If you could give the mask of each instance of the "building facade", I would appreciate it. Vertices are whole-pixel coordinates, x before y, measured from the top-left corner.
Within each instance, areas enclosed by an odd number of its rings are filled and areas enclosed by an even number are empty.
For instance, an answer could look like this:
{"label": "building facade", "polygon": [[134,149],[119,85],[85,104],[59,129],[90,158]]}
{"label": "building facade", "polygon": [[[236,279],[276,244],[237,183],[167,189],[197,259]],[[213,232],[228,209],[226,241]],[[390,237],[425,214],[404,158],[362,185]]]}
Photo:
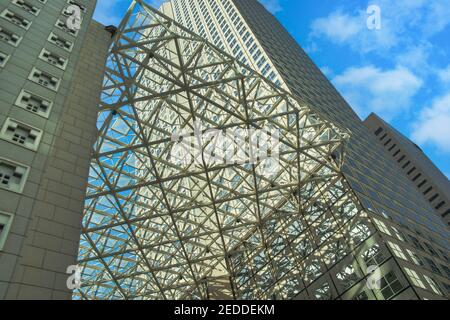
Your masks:
{"label": "building facade", "polygon": [[[101,127],[91,167],[79,261],[83,268],[83,284],[75,297],[83,299],[211,299],[215,298],[248,299],[443,299],[450,296],[449,233],[446,225],[384,150],[351,108],[279,22],[257,0],[173,0],[163,5],[161,14],[142,1],[133,1],[116,36],[108,60],[99,118]],[[189,136],[195,135],[195,121],[200,121],[205,128],[223,130],[228,127],[274,125],[283,135],[281,160],[283,167],[278,176],[269,178],[257,173],[256,166],[212,166],[203,158],[199,167],[192,162],[177,164],[170,162],[170,149],[179,141],[172,136],[179,129],[186,129]],[[319,136],[328,147],[326,153],[314,138]],[[332,127],[333,134],[322,135],[325,124]],[[344,152],[333,144],[338,140],[346,147]],[[293,126],[295,117],[300,117],[297,127]],[[316,120],[300,121],[305,116]]]}
{"label": "building facade", "polygon": [[[97,133],[95,122],[106,56],[111,36],[103,26],[91,20],[96,1],[78,0],[1,0],[0,5],[0,221],[0,299],[70,299],[71,293],[67,285],[67,267],[76,264],[86,183],[89,169],[90,151]],[[72,28],[66,23],[71,14],[70,6],[77,6],[82,18],[81,29]]]}
{"label": "building facade", "polygon": [[372,113],[364,122],[368,129],[376,138],[379,143],[395,160],[400,168],[404,172],[417,188],[420,194],[429,202],[436,212],[438,216],[442,218],[448,226],[450,223],[450,182],[434,164],[430,160],[417,145],[396,130],[377,115]]}

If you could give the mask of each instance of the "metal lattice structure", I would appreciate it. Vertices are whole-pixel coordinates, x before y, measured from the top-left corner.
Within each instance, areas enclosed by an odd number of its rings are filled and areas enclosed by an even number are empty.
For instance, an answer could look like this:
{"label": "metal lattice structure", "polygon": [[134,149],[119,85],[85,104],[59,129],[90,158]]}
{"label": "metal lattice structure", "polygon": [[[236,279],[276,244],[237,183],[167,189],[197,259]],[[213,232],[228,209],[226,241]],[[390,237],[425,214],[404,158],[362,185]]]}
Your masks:
{"label": "metal lattice structure", "polygon": [[[134,0],[118,30],[108,58],[98,122],[99,136],[94,146],[83,223],[79,259],[82,270],[82,287],[75,292],[75,299],[251,299],[292,298],[311,282],[326,274],[327,267],[346,256],[372,233],[368,219],[341,173],[341,168],[348,134],[301,102],[210,43],[189,31],[141,1]],[[171,151],[177,142],[173,138],[175,130],[191,133],[195,132],[195,123],[200,123],[205,130],[237,128],[242,130],[274,128],[279,132],[279,169],[275,175],[266,176],[258,168],[262,163],[233,164],[225,163],[208,163],[202,155],[200,163],[191,160],[178,163],[171,161]],[[201,139],[200,154],[211,146],[212,139]]]}

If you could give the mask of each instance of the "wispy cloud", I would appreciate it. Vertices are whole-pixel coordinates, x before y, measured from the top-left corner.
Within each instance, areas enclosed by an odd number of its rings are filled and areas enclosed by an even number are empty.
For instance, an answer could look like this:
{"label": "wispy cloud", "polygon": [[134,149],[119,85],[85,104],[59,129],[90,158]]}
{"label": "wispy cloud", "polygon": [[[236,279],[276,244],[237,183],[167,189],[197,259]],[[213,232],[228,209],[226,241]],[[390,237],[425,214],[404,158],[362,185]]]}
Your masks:
{"label": "wispy cloud", "polygon": [[267,10],[274,14],[275,13],[282,11],[282,6],[280,2],[280,0],[259,0],[259,2],[265,6]]}
{"label": "wispy cloud", "polygon": [[449,65],[445,68],[437,71],[437,75],[438,74],[440,80],[444,83],[446,84],[450,83],[450,65]]}
{"label": "wispy cloud", "polygon": [[364,25],[364,20],[361,19],[361,17],[357,17],[346,14],[341,11],[335,11],[328,16],[314,20],[311,27],[313,37],[324,36],[333,42],[341,44],[345,43],[360,33]]}
{"label": "wispy cloud", "polygon": [[[401,49],[417,43],[417,38],[426,42],[429,38],[445,29],[450,23],[450,6],[442,0],[378,0],[377,5],[381,8],[382,30],[368,30],[367,25],[367,14],[366,9],[369,4],[356,8],[338,9],[323,17],[318,18],[312,22],[310,36],[313,41],[319,37],[324,38],[336,43],[349,45],[353,50],[363,53],[374,51],[384,53],[394,48]],[[414,32],[406,32],[406,30],[414,30]]]}
{"label": "wispy cloud", "polygon": [[421,112],[416,122],[412,126],[413,129],[412,138],[420,144],[432,144],[446,152],[450,152],[450,93],[449,93],[434,100],[433,104],[429,107],[424,108]]}
{"label": "wispy cloud", "polygon": [[339,75],[333,78],[333,82],[338,88],[353,108],[357,111],[360,116],[364,118],[371,112],[375,112],[384,118],[389,120],[401,112],[409,110],[411,106],[411,101],[423,84],[422,80],[407,68],[400,66],[393,69],[386,70],[382,70],[373,66],[366,66],[357,68],[349,68]]}

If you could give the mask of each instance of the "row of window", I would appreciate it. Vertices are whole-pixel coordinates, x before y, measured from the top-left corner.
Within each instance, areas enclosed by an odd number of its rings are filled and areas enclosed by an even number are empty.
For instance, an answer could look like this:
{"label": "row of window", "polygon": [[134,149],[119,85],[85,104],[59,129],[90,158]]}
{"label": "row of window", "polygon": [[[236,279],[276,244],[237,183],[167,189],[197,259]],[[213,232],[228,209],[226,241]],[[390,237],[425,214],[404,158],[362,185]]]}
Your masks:
{"label": "row of window", "polygon": [[[43,130],[36,128],[17,119],[8,117],[0,129],[0,138],[9,142],[33,151],[37,151],[43,135]],[[30,171],[30,167],[24,165],[6,158],[0,157],[0,188],[17,193],[22,193]],[[65,70],[68,63],[68,58],[56,53],[50,48],[52,44],[68,52],[72,51],[74,42],[66,39],[52,30],[47,40],[50,46],[45,46],[38,55],[40,59],[61,70]],[[0,12],[0,18],[28,31],[33,22],[23,17],[19,11],[22,10],[37,17],[42,10],[31,2],[26,0],[11,0],[17,7],[17,13],[13,6]],[[52,108],[52,101],[27,90],[21,90],[15,102],[15,106],[22,108],[35,115],[48,118]],[[59,89],[62,77],[55,76],[49,72],[33,67],[29,75],[28,80],[55,92]],[[23,37],[15,33],[2,24],[0,28],[0,40],[5,42],[14,47],[18,46],[21,42]],[[13,216],[6,213],[0,212],[0,250],[2,250],[7,234],[12,222]],[[78,32],[67,28],[65,18],[62,17],[56,21],[55,27],[71,36],[76,36]],[[0,67],[4,67],[10,56],[0,51]],[[72,0],[67,0],[68,5],[78,5],[82,11],[87,10],[84,6]],[[48,0],[37,0],[42,4],[46,4]],[[62,15],[67,17],[68,13],[65,8]]]}
{"label": "row of window", "polygon": [[[450,268],[444,265],[441,265],[442,269],[446,272],[445,276],[434,261],[426,257],[422,257],[412,250],[407,249],[403,250],[398,244],[388,241],[388,245],[395,256],[408,262],[412,261],[415,265],[429,269],[434,273],[444,277],[450,278]],[[394,233],[398,240],[405,242],[411,242],[414,247],[419,250],[426,251],[417,238],[410,235],[406,236],[399,230],[392,226],[390,228],[383,222],[377,219],[373,219],[376,225],[380,231],[390,236]],[[433,292],[440,295],[443,295],[442,291],[437,283],[432,279],[424,275],[423,275]],[[425,242],[422,244],[428,248],[428,252],[440,259],[442,259],[436,252],[430,244]],[[415,271],[416,276],[411,278],[413,284],[424,289],[428,289],[422,285],[418,285],[418,279],[420,278]],[[443,252],[444,259],[448,262],[448,258]],[[411,273],[407,274],[411,277]]]}
{"label": "row of window", "polygon": [[[402,154],[401,150],[393,140],[389,137],[386,131],[383,135],[384,129],[380,126],[375,132],[375,134],[389,152],[394,152],[393,156],[402,167],[402,169],[406,171],[408,176],[423,193],[427,198],[430,203],[434,202],[441,196],[424,176],[423,178],[423,173],[418,171],[418,170],[413,164],[411,160],[408,160],[406,154]],[[443,208],[447,205],[446,201],[442,200],[436,203],[432,206],[437,210],[439,210]],[[443,212],[443,216],[450,214],[450,209],[446,210],[448,211]],[[422,190],[425,186],[426,190]]]}
{"label": "row of window", "polygon": [[[8,117],[0,130],[0,138],[33,151],[37,150],[43,135],[43,131],[14,118]],[[0,188],[17,193],[22,193],[30,172],[30,167],[5,158],[0,157]],[[22,90],[15,102],[15,106],[22,108],[33,114],[46,118],[50,115],[52,104],[50,100],[26,90]],[[12,0],[13,4],[17,6],[19,12],[12,9],[5,9],[0,14],[0,18],[5,20],[25,30],[29,30],[33,22],[25,18],[19,13],[22,10],[34,16],[38,16],[41,9],[28,0]],[[52,91],[58,91],[62,79],[37,68],[33,68],[28,76],[28,80],[38,84]],[[48,47],[44,47],[39,54],[40,59],[64,71],[68,63],[68,58],[55,53]],[[0,251],[2,251],[14,217],[11,213],[0,212]],[[24,38],[2,25],[0,29],[0,40],[5,42],[14,47],[18,46]],[[49,43],[63,49],[68,52],[72,51],[74,42],[66,39],[52,31],[47,39]],[[57,20],[55,27],[72,36],[76,36],[78,32],[67,28],[64,17]],[[0,52],[0,68],[4,68],[10,57],[6,53]],[[73,0],[67,0],[68,5],[78,5],[82,11],[86,12],[86,7]],[[46,4],[48,0],[36,0],[42,4]],[[68,16],[68,12],[64,9],[63,16]]]}

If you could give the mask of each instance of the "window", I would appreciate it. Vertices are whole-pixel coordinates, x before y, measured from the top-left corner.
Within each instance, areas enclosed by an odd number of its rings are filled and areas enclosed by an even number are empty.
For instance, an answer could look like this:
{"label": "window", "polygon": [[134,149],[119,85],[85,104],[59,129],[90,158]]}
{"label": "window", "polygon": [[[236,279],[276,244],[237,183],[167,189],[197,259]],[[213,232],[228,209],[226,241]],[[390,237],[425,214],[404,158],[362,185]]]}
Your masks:
{"label": "window", "polygon": [[82,10],[80,11],[86,12],[86,7],[80,3],[76,1],[72,0],[68,0],[67,3],[71,5],[75,5],[79,7]]}
{"label": "window", "polygon": [[404,242],[405,241],[405,237],[403,233],[396,228],[392,226],[391,228],[394,232],[397,238],[402,241]]}
{"label": "window", "polygon": [[328,300],[332,299],[332,296],[329,284],[327,283],[326,283],[319,288],[315,291],[314,295],[317,300]]}
{"label": "window", "polygon": [[401,168],[406,169],[406,167],[408,167],[411,163],[411,161],[407,161],[403,166],[403,167]]}
{"label": "window", "polygon": [[9,55],[3,54],[5,53],[0,52],[0,67],[4,67],[6,64],[9,58]]}
{"label": "window", "polygon": [[386,300],[394,297],[403,289],[403,285],[401,283],[398,279],[396,275],[393,271],[390,271],[390,272],[380,279],[381,289],[380,288],[382,296],[386,299]]}
{"label": "window", "polygon": [[435,194],[432,198],[429,199],[429,202],[433,202],[435,200],[439,197],[439,194]]}
{"label": "window", "polygon": [[428,258],[424,258],[427,263],[430,267],[433,272],[437,274],[442,275],[441,271],[440,270],[434,262],[435,261],[433,261]]}
{"label": "window", "polygon": [[409,255],[416,265],[421,266],[425,265],[424,264],[420,257],[415,253],[408,249],[407,250],[407,251]]}
{"label": "window", "polygon": [[71,29],[67,26],[66,22],[60,19],[58,19],[55,25],[56,27],[73,36],[77,36],[78,32],[78,30]]}
{"label": "window", "polygon": [[23,38],[19,36],[8,30],[1,27],[0,28],[0,40],[2,40],[13,46],[17,47],[22,39]]}
{"label": "window", "polygon": [[39,14],[40,10],[40,9],[34,6],[27,1],[23,0],[13,0],[13,3],[27,12],[36,16]]}
{"label": "window", "polygon": [[415,271],[408,268],[404,268],[405,271],[409,277],[413,284],[414,285],[423,289],[425,289],[426,288],[424,284],[417,273]]}
{"label": "window", "polygon": [[439,257],[439,256],[432,246],[429,243],[425,242],[424,243],[424,244],[427,248],[429,252],[433,255],[437,257]]}
{"label": "window", "polygon": [[421,188],[428,182],[427,179],[424,180],[416,187]]}
{"label": "window", "polygon": [[69,52],[71,52],[73,47],[73,43],[67,40],[66,40],[60,36],[57,35],[52,32],[49,36],[48,41],[65,50]]}
{"label": "window", "polygon": [[20,164],[11,161],[0,157],[0,187],[7,190],[18,193],[22,193],[29,172],[29,168]]}
{"label": "window", "polygon": [[379,245],[378,244],[374,244],[371,248],[364,252],[361,256],[364,260],[366,264],[366,266],[372,266],[381,265],[381,264],[385,259]]}
{"label": "window", "polygon": [[0,212],[0,251],[3,250],[4,245],[6,241],[7,236],[12,222],[13,216],[10,214],[2,212]]}
{"label": "window", "polygon": [[44,48],[41,52],[39,58],[63,70],[65,69],[68,61],[67,59],[60,56],[56,54],[51,52]]}
{"label": "window", "polygon": [[56,91],[58,90],[60,82],[60,79],[57,78],[51,75],[36,68],[33,68],[33,69],[29,76],[29,80],[30,80],[43,86],[51,90]]}
{"label": "window", "polygon": [[438,204],[435,208],[437,210],[441,209],[446,203],[447,202],[443,201],[442,202]]}
{"label": "window", "polygon": [[52,103],[48,100],[32,93],[27,91],[22,90],[22,91],[16,101],[15,105],[45,118],[48,118],[51,110]]}
{"label": "window", "polygon": [[441,290],[435,281],[426,275],[424,275],[424,277],[428,283],[431,288],[434,292],[435,293],[439,295],[443,295],[442,291]]}
{"label": "window", "polygon": [[369,300],[369,297],[368,297],[366,292],[364,291],[362,291],[362,292],[355,296],[353,300]]}
{"label": "window", "polygon": [[344,286],[345,290],[349,288],[359,281],[359,278],[353,265],[352,266],[351,264],[346,267],[342,269],[342,271],[336,274],[336,277],[341,283]]}
{"label": "window", "polygon": [[404,260],[408,260],[407,258],[400,247],[398,245],[391,242],[388,242],[389,246],[392,250],[395,256]]}
{"label": "window", "polygon": [[423,194],[426,195],[434,188],[430,186],[429,188],[425,190]]}
{"label": "window", "polygon": [[416,248],[421,250],[423,251],[424,249],[422,245],[420,243],[418,239],[410,235],[408,235],[409,238],[413,244]]}
{"label": "window", "polygon": [[378,136],[383,132],[383,128],[379,127],[375,132],[375,135]]}
{"label": "window", "polygon": [[2,17],[12,23],[26,30],[28,30],[31,24],[31,22],[23,17],[7,9],[5,9],[0,15]]}
{"label": "window", "polygon": [[380,221],[376,219],[373,219],[376,225],[379,229],[382,232],[388,235],[392,236],[392,235],[385,224],[385,223]]}
{"label": "window", "polygon": [[450,278],[450,268],[441,264],[441,267],[445,272],[447,276],[447,278]]}
{"label": "window", "polygon": [[42,131],[11,118],[7,118],[3,127],[0,133],[0,137],[5,140],[9,141],[22,146],[29,149],[33,150],[37,150],[42,136]]}

